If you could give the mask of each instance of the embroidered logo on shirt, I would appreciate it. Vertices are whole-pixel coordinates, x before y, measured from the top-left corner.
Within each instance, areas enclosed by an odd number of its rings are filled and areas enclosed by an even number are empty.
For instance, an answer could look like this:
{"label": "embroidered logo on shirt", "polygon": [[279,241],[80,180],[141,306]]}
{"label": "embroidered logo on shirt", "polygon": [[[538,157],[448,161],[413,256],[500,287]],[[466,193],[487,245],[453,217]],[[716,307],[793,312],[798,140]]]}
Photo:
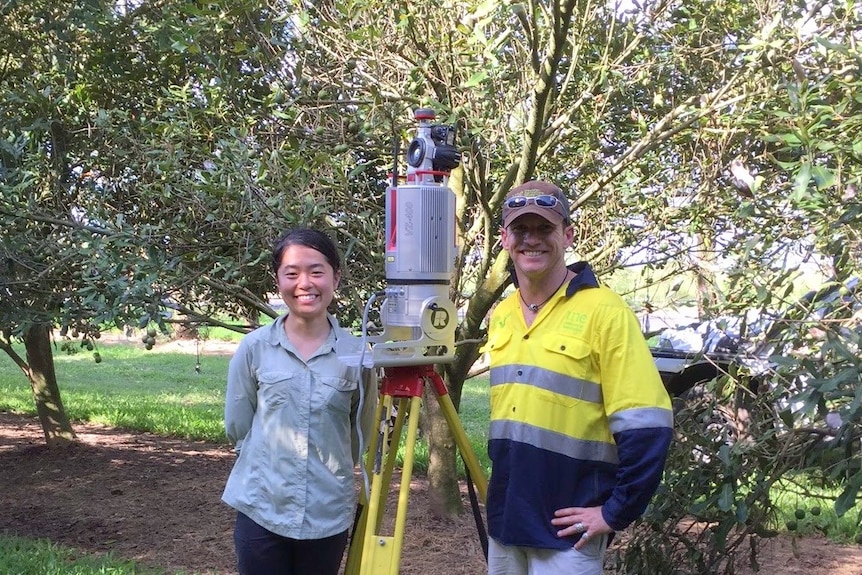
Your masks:
{"label": "embroidered logo on shirt", "polygon": [[581,334],[584,332],[588,317],[587,314],[573,311],[569,311],[564,314],[560,327],[563,331],[569,332],[575,335]]}

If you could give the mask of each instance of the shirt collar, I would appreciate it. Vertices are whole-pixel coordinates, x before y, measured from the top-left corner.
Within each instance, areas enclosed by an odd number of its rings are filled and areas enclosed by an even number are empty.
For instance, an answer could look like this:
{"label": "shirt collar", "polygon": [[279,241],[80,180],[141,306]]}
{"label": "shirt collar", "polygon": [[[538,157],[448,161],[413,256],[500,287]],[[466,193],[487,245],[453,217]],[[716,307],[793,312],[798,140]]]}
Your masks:
{"label": "shirt collar", "polygon": [[[570,281],[566,290],[566,296],[569,297],[573,295],[578,291],[582,289],[599,287],[599,283],[589,263],[585,261],[581,261],[568,265],[567,269],[575,273],[575,277]],[[511,278],[513,283],[517,289],[518,283],[517,275],[513,267],[510,271]]]}
{"label": "shirt collar", "polygon": [[575,272],[575,276],[570,282],[566,290],[566,296],[569,297],[573,295],[578,291],[582,289],[595,288],[599,287],[599,283],[590,265],[585,261],[581,261],[567,266],[568,270]]}
{"label": "shirt collar", "polygon": [[[284,329],[284,324],[289,312],[278,317],[273,323],[268,339],[269,343],[274,346],[280,345],[287,349],[294,350],[293,346],[288,339]],[[326,342],[334,351],[335,345],[340,333],[340,325],[334,316],[327,312],[326,317],[330,324],[331,329]]]}

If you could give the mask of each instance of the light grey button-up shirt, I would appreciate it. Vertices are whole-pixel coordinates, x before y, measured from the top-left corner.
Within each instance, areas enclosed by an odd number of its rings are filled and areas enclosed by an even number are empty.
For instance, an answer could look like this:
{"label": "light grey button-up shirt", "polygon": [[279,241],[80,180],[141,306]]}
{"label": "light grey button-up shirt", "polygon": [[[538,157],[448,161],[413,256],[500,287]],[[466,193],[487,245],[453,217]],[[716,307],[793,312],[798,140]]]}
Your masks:
{"label": "light grey button-up shirt", "polygon": [[[356,507],[356,493],[353,470],[358,460],[357,419],[361,421],[367,443],[370,438],[377,398],[376,378],[371,370],[346,365],[336,356],[335,345],[360,348],[362,340],[340,328],[334,317],[328,315],[332,329],[326,342],[306,362],[301,359],[285,334],[283,315],[270,325],[259,328],[244,337],[229,365],[225,410],[226,434],[238,451],[238,458],[229,477],[222,500],[273,533],[296,539],[318,539],[341,533],[350,527]],[[360,417],[360,380],[366,389]]]}

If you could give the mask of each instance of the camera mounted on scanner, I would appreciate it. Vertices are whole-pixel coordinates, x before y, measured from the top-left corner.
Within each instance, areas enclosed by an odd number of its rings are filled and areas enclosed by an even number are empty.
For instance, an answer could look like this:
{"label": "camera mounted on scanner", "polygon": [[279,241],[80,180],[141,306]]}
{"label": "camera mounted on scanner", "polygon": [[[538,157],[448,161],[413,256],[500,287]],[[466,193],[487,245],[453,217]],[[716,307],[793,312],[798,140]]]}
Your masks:
{"label": "camera mounted on scanner", "polygon": [[413,116],[420,123],[416,136],[409,144],[406,155],[407,165],[415,169],[429,169],[442,175],[435,175],[435,181],[440,183],[445,176],[460,164],[460,154],[454,144],[455,130],[454,126],[439,124],[430,124],[435,118],[435,113],[429,109],[418,109]]}
{"label": "camera mounted on scanner", "polygon": [[398,176],[398,154],[396,149],[392,178],[385,195],[385,266],[386,288],[367,303],[366,314],[376,296],[385,296],[380,308],[381,333],[366,336],[371,345],[371,361],[363,360],[364,365],[377,367],[416,366],[449,362],[453,360],[457,312],[449,294],[456,253],[455,214],[455,195],[448,185],[449,172],[460,164],[460,154],[454,144],[455,126],[434,123],[437,114],[432,110],[424,108],[415,111],[414,116],[418,126],[406,153],[406,175]]}

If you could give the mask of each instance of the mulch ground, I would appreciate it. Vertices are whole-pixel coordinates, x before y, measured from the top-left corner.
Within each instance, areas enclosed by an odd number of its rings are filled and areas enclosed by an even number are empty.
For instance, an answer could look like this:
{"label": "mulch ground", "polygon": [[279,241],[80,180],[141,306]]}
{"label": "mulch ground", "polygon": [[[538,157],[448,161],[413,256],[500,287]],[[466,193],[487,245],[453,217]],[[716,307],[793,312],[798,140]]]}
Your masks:
{"label": "mulch ground", "polygon": [[[90,553],[112,552],[113,556],[163,568],[169,573],[194,573],[220,575],[235,573],[232,535],[234,512],[219,500],[235,456],[227,446],[135,433],[89,424],[74,424],[80,443],[67,448],[51,449],[45,446],[40,425],[35,418],[0,412],[0,497],[2,513],[0,532],[35,538],[43,538]],[[401,566],[403,575],[432,573],[470,575],[484,573],[485,564],[472,516],[467,514],[453,521],[434,520],[427,511],[426,482],[421,478],[413,479]]]}
{"label": "mulch ground", "polygon": [[[225,575],[235,573],[232,534],[234,513],[219,500],[235,456],[227,446],[135,433],[89,424],[74,424],[80,443],[64,449],[47,449],[36,418],[0,412],[0,532],[35,538],[45,538],[87,553],[112,553],[114,557],[134,560],[145,565],[163,568],[168,573]],[[452,521],[437,520],[428,512],[427,481],[419,476],[412,481],[400,574],[481,575],[487,572],[474,521],[469,512]],[[862,575],[862,545],[838,545],[819,537],[792,539],[779,537],[765,545],[759,557],[762,575]],[[739,575],[752,575],[752,571],[742,569]],[[394,509],[394,492],[388,510]]]}

